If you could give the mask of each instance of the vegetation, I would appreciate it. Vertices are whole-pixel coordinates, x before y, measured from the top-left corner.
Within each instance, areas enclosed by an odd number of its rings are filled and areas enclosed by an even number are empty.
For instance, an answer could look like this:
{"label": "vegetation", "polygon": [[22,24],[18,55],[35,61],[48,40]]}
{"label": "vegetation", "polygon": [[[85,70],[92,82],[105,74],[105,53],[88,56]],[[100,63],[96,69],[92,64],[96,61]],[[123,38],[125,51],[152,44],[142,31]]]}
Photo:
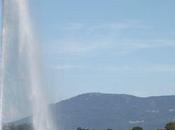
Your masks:
{"label": "vegetation", "polygon": [[113,130],[110,128],[106,129],[109,130]]}
{"label": "vegetation", "polygon": [[[2,130],[34,130],[32,126],[32,124],[26,124],[28,123],[20,124],[16,125],[11,123],[12,124],[8,124],[4,125]],[[175,122],[170,122],[166,124],[164,128],[159,128],[155,130],[175,130]],[[145,130],[143,128],[139,126],[136,126],[131,129],[132,130]],[[84,128],[78,127],[77,130],[90,130],[86,128]],[[106,130],[114,130],[110,128],[109,128]],[[96,130],[94,129],[92,129],[91,130],[92,130]]]}
{"label": "vegetation", "polygon": [[86,129],[84,128],[78,127],[77,130],[88,130],[90,129]]}
{"label": "vegetation", "polygon": [[[175,122],[170,122],[166,124],[165,127],[166,128],[158,128],[155,130],[175,130]],[[139,126],[136,126],[131,129],[129,130],[145,130],[143,128]],[[80,127],[78,127],[77,130],[90,130],[88,129],[84,129]],[[110,128],[109,128],[106,130],[114,130]],[[94,130],[96,129],[91,129]]]}
{"label": "vegetation", "polygon": [[175,122],[170,122],[166,124],[165,129],[166,130],[175,130]]}
{"label": "vegetation", "polygon": [[163,128],[158,128],[155,130],[166,130]]}
{"label": "vegetation", "polygon": [[26,124],[13,125],[15,124],[8,124],[4,125],[2,130],[33,130],[33,128],[31,124],[30,124],[24,123]]}
{"label": "vegetation", "polygon": [[130,130],[143,130],[143,128],[138,126],[134,127]]}

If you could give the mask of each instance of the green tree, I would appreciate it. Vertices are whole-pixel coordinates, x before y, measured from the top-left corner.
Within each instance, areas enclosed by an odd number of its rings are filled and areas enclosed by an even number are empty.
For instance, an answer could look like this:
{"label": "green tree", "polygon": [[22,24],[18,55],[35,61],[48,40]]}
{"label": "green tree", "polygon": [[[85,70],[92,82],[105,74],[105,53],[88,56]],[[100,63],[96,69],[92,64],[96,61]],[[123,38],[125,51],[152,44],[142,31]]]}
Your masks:
{"label": "green tree", "polygon": [[143,130],[143,128],[138,126],[134,127],[130,130]]}
{"label": "green tree", "polygon": [[170,122],[165,125],[165,130],[175,130],[175,122]]}
{"label": "green tree", "polygon": [[22,130],[33,130],[33,128],[32,124],[24,124],[20,126]]}
{"label": "green tree", "polygon": [[166,130],[163,128],[158,128],[155,130]]}
{"label": "green tree", "polygon": [[3,125],[2,130],[15,130],[16,128],[17,127],[13,124],[5,124],[7,125]]}

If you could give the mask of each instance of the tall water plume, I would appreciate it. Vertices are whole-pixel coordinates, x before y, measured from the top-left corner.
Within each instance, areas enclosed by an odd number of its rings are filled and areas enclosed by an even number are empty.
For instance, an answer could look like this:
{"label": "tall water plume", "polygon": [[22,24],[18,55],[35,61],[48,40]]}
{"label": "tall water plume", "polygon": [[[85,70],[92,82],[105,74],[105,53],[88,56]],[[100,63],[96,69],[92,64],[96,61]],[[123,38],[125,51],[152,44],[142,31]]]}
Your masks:
{"label": "tall water plume", "polygon": [[27,0],[3,0],[3,22],[2,35],[1,68],[0,87],[1,91],[0,96],[0,126],[2,130],[2,121],[7,122],[16,120],[21,119],[31,114],[33,115],[33,119],[32,123],[35,130],[53,130],[55,129],[53,121],[51,117],[45,96],[43,93],[43,86],[42,82],[41,73],[39,47],[33,31],[30,17],[29,13],[29,9]]}

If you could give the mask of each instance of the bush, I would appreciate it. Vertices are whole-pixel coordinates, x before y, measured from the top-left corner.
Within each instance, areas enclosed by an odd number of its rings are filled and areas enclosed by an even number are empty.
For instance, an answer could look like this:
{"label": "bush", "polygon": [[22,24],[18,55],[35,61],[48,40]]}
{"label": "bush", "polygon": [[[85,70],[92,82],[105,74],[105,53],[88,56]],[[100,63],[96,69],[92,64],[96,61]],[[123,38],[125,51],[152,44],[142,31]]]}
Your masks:
{"label": "bush", "polygon": [[143,128],[138,126],[136,127],[134,127],[130,130],[143,130]]}
{"label": "bush", "polygon": [[175,130],[175,122],[170,122],[166,124],[165,129],[166,130]]}

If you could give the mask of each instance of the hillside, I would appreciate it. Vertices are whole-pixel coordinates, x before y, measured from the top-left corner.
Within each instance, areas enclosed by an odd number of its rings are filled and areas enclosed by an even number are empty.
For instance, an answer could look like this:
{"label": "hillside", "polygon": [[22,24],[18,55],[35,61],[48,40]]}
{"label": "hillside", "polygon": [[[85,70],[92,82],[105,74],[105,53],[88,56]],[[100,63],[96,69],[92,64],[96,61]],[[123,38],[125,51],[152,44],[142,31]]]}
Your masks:
{"label": "hillside", "polygon": [[110,128],[121,130],[127,130],[133,126],[137,126],[138,125],[143,127],[147,130],[152,130],[156,128],[162,128],[167,122],[172,121],[175,117],[175,96],[162,96],[142,98],[129,95],[119,94],[111,94],[91,93],[83,94],[61,102],[55,104],[53,108],[54,113],[58,126],[60,130],[74,130],[78,127],[89,128],[103,129]]}

